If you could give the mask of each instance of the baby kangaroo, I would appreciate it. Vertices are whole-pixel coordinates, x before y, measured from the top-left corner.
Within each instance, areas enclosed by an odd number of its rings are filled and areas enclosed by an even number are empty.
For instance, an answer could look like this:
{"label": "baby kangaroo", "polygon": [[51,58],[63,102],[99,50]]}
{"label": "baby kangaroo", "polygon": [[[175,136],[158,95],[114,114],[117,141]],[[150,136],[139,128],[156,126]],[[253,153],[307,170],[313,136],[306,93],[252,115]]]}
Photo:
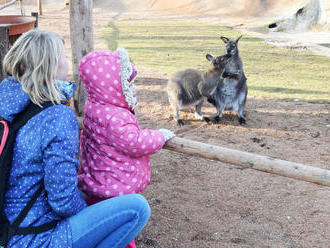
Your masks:
{"label": "baby kangaroo", "polygon": [[207,117],[203,117],[201,112],[201,108],[205,97],[210,97],[215,91],[223,76],[225,66],[230,59],[231,55],[232,54],[228,54],[214,58],[212,55],[208,54],[206,56],[207,60],[212,62],[212,67],[208,71],[204,72],[194,69],[186,69],[178,71],[174,74],[168,82],[167,87],[167,91],[170,104],[173,110],[174,118],[180,126],[184,125],[183,119],[179,119],[179,111],[183,106],[192,105],[196,106],[195,109],[195,114],[196,118],[203,119],[207,122],[211,120]]}
{"label": "baby kangaroo", "polygon": [[246,100],[248,90],[246,80],[247,82],[243,69],[243,64],[239,54],[238,46],[238,42],[242,36],[241,36],[235,40],[232,40],[222,36],[221,38],[224,43],[226,43],[226,54],[230,54],[231,56],[229,60],[225,65],[223,76],[224,78],[220,83],[215,91],[212,95],[208,97],[208,101],[217,107],[217,115],[213,122],[217,124],[222,116],[223,110],[229,110],[235,112],[237,112],[240,124],[245,124],[246,121],[243,115],[243,112]]}

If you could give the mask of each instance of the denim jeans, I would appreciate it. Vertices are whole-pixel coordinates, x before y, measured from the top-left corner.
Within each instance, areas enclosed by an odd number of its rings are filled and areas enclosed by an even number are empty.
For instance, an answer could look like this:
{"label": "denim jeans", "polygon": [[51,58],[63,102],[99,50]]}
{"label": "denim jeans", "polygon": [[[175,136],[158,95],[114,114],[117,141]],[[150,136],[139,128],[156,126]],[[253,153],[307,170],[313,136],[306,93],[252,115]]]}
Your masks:
{"label": "denim jeans", "polygon": [[90,248],[94,247],[101,248],[124,248],[139,234],[147,222],[150,216],[150,208],[145,198],[138,194],[130,194],[112,198],[111,198],[90,206],[84,209],[76,215],[68,218],[72,233],[73,248]]}

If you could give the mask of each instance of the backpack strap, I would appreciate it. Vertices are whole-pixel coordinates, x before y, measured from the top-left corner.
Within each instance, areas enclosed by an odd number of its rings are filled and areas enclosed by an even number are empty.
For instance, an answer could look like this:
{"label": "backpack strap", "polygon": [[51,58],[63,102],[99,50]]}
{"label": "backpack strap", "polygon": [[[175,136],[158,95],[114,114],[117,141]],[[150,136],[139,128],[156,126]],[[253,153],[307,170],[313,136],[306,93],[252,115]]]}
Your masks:
{"label": "backpack strap", "polygon": [[31,102],[25,107],[25,109],[16,116],[11,125],[11,129],[12,128],[16,131],[20,129],[21,127],[25,125],[27,121],[39,113],[43,110],[50,106],[55,105],[53,103],[49,101],[50,102],[44,102],[41,107]]}
{"label": "backpack strap", "polygon": [[[1,242],[6,247],[10,239],[15,235],[21,235],[34,234],[44,232],[49,230],[53,228],[57,225],[57,221],[52,221],[39,226],[25,227],[19,227],[19,226],[27,215],[39,196],[40,196],[44,188],[43,182],[40,185],[38,189],[33,195],[27,204],[19,214],[11,225],[8,220],[4,214],[2,206],[2,213],[0,213],[1,221],[3,221],[1,227],[5,229],[1,231]],[[31,102],[30,102],[23,111],[16,115],[16,116],[12,123],[9,124],[9,129],[16,135],[19,129],[27,123],[27,121],[48,107],[55,105],[51,102],[47,102],[43,103],[41,107]],[[4,177],[4,182],[2,182],[2,186],[6,186],[6,182],[8,179],[9,172],[11,167],[9,163],[8,166],[10,166],[6,169]],[[8,159],[7,163],[11,159],[12,161],[12,151],[7,150],[11,154],[6,157]],[[8,149],[10,147],[5,147]]]}
{"label": "backpack strap", "polygon": [[23,227],[19,227],[20,224],[24,219],[36,201],[37,199],[41,194],[44,187],[43,183],[42,182],[38,189],[33,195],[32,197],[24,208],[20,213],[13,223],[10,225],[8,234],[9,238],[9,241],[11,237],[15,235],[20,235],[35,234],[47,231],[54,228],[57,224],[57,220],[52,221],[39,226]]}
{"label": "backpack strap", "polygon": [[9,134],[9,130],[8,123],[6,121],[2,120],[0,120],[0,122],[3,126],[3,134],[0,145],[0,155],[1,157],[2,152],[4,149],[8,135]]}

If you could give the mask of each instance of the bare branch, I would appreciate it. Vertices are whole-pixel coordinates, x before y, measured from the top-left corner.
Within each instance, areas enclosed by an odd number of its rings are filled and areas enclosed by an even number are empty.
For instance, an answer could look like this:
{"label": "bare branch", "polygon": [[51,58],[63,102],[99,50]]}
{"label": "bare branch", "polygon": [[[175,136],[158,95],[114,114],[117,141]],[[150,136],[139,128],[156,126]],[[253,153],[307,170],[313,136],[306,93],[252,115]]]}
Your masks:
{"label": "bare branch", "polygon": [[11,5],[16,4],[14,3],[18,1],[17,0],[13,0],[9,2],[2,5],[0,5],[0,10],[1,10]]}

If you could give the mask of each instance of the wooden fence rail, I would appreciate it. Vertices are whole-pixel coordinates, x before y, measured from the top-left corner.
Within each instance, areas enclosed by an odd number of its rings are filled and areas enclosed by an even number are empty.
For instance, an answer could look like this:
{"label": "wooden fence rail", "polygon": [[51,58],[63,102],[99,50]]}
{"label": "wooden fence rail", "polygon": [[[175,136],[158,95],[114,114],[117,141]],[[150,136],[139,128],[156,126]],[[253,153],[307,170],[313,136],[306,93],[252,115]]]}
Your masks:
{"label": "wooden fence rail", "polygon": [[257,170],[296,179],[314,183],[327,186],[330,186],[330,171],[315,167],[292,162],[277,159],[270,157],[260,155],[221,147],[194,141],[178,137],[174,137],[165,144],[164,149],[172,150],[186,154],[219,161]]}

